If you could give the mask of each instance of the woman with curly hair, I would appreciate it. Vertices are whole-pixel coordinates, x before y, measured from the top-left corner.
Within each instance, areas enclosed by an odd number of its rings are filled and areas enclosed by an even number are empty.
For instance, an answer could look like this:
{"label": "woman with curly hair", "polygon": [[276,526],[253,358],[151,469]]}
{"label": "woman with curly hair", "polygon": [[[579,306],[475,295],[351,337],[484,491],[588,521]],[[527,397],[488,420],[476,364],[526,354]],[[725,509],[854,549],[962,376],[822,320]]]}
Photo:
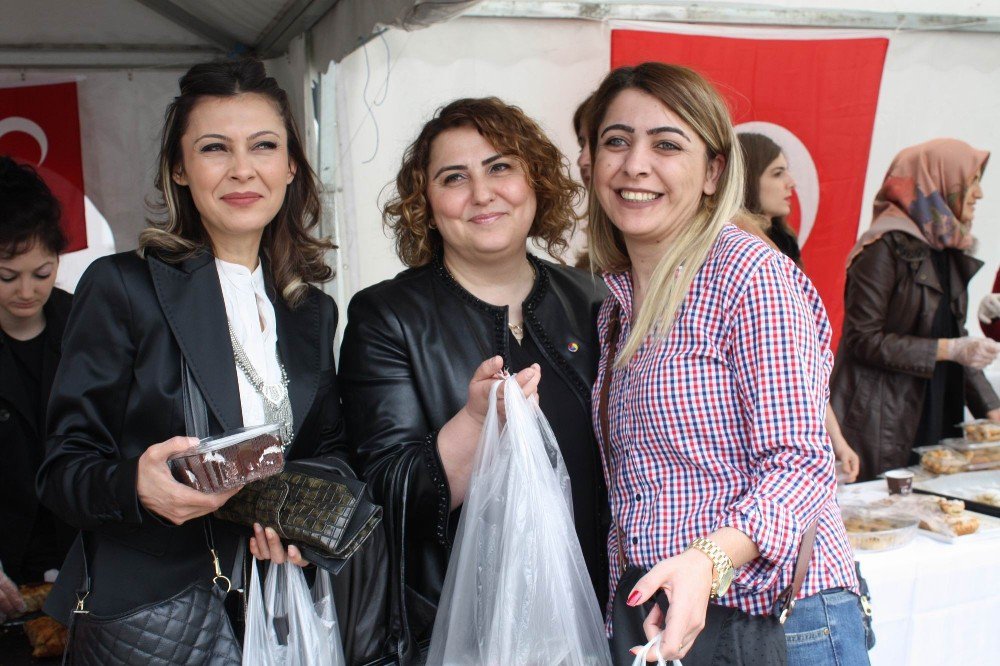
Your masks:
{"label": "woman with curly hair", "polygon": [[456,100],[438,111],[407,150],[396,180],[396,194],[384,207],[383,220],[395,238],[397,254],[410,269],[353,297],[340,359],[348,431],[364,471],[388,516],[400,515],[395,545],[403,565],[407,612],[415,637],[427,636],[431,628],[494,377],[501,369],[515,371],[526,395],[535,394],[557,437],[570,474],[576,530],[599,599],[606,596],[604,553],[606,500],[590,416],[590,390],[597,366],[596,311],[606,292],[588,273],[539,259],[526,251],[528,238],[558,257],[576,220],[572,205],[580,190],[569,178],[566,160],[532,119],[496,98]]}

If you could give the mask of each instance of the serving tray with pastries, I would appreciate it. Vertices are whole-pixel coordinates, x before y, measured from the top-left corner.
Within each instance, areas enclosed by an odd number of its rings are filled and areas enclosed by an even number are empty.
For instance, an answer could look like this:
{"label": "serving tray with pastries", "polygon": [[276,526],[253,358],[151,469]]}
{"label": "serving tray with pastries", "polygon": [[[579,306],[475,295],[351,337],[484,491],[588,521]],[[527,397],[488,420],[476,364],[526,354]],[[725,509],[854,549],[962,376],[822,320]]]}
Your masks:
{"label": "serving tray with pastries", "polygon": [[915,480],[913,486],[915,492],[935,495],[946,498],[962,500],[969,510],[994,517],[1000,518],[1000,470],[965,472],[947,476]]}

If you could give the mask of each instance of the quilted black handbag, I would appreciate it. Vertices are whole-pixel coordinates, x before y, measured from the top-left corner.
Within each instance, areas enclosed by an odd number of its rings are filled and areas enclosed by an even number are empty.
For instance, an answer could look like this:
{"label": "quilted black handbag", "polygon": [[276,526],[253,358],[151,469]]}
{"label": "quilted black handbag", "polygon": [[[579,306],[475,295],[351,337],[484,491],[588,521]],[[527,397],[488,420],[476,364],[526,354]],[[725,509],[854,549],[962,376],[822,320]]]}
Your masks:
{"label": "quilted black handbag", "polygon": [[274,528],[284,541],[297,546],[307,560],[330,571],[334,575],[338,574],[346,562],[372,533],[381,521],[382,508],[369,501],[366,483],[357,480],[353,472],[343,461],[331,457],[288,462],[280,474],[248,484],[222,507],[215,512],[215,517],[250,527],[256,522]]}
{"label": "quilted black handbag", "polygon": [[71,616],[63,664],[73,666],[130,666],[141,663],[145,666],[168,666],[176,663],[191,666],[240,666],[241,651],[224,606],[224,600],[230,583],[220,572],[207,517],[204,521],[207,543],[216,567],[214,579],[207,576],[191,584],[170,598],[111,616],[97,616],[86,610],[85,603],[90,591],[90,580],[86,549],[86,534],[80,541],[83,554],[84,577],[76,608]]}
{"label": "quilted black handbag", "polygon": [[[189,666],[239,666],[242,660],[241,647],[236,638],[225,607],[226,596],[232,587],[231,581],[222,574],[214,543],[210,520],[207,516],[203,521],[207,548],[214,565],[214,576],[206,575],[168,599],[139,607],[113,616],[97,616],[86,610],[86,599],[91,590],[86,532],[81,533],[83,580],[77,594],[77,606],[71,615],[63,664],[75,666],[129,666],[140,663],[146,666],[168,666],[174,664]],[[202,395],[182,357],[181,364],[182,390],[186,430],[189,435],[203,437],[208,435],[207,412]]]}

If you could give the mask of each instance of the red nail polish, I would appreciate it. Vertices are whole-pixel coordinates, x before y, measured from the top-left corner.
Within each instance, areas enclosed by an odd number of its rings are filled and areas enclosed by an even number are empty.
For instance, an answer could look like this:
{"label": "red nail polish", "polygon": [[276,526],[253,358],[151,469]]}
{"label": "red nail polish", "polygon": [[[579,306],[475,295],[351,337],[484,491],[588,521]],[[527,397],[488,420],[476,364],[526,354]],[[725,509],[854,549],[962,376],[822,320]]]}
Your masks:
{"label": "red nail polish", "polygon": [[629,596],[626,603],[630,606],[634,606],[637,605],[641,595],[640,591],[634,590]]}

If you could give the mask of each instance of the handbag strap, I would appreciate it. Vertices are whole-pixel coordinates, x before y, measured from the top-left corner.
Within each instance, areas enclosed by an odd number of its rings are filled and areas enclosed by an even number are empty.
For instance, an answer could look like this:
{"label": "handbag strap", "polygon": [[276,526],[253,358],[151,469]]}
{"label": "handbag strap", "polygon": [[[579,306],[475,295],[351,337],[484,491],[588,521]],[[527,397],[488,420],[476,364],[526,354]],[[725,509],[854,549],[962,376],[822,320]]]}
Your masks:
{"label": "handbag strap", "polygon": [[[201,438],[209,436],[207,408],[204,398],[194,379],[186,360],[181,355],[181,383],[186,435]],[[77,592],[77,604],[73,613],[89,613],[85,608],[85,600],[92,590],[92,581],[87,553],[88,531],[82,530],[79,541],[82,555],[83,577]],[[213,562],[214,572],[213,582],[221,588],[223,581],[229,588],[233,587],[230,579],[223,575],[217,554],[210,520],[207,515],[202,522],[206,541]]]}
{"label": "handbag strap", "polygon": [[[607,340],[608,354],[604,379],[599,394],[598,415],[602,438],[602,447],[610,472],[609,493],[612,497],[614,493],[614,485],[617,475],[611,450],[610,437],[609,401],[614,365],[618,354],[621,328],[621,306],[616,302],[608,323]],[[791,612],[806,577],[813,550],[818,523],[818,518],[804,531],[799,545],[792,582],[782,590],[778,597],[779,605],[779,620],[783,623]],[[617,521],[613,519],[618,543],[618,561],[623,571],[627,565],[627,559],[625,555],[625,536]]]}
{"label": "handbag strap", "polygon": [[[600,388],[598,410],[603,452],[609,469],[609,481],[608,486],[609,498],[614,497],[614,485],[617,475],[610,440],[609,403],[610,389],[612,381],[615,361],[618,355],[620,331],[621,327],[620,319],[621,315],[620,305],[616,301],[614,310],[608,322],[607,340],[609,351],[606,364],[604,380]],[[624,532],[620,527],[618,520],[613,516],[612,521],[618,545],[618,564],[622,571],[627,567],[627,558],[625,554],[626,541]]]}
{"label": "handbag strap", "polygon": [[203,439],[210,435],[206,403],[203,395],[197,384],[185,359],[182,354],[181,359],[181,383],[186,435]]}

